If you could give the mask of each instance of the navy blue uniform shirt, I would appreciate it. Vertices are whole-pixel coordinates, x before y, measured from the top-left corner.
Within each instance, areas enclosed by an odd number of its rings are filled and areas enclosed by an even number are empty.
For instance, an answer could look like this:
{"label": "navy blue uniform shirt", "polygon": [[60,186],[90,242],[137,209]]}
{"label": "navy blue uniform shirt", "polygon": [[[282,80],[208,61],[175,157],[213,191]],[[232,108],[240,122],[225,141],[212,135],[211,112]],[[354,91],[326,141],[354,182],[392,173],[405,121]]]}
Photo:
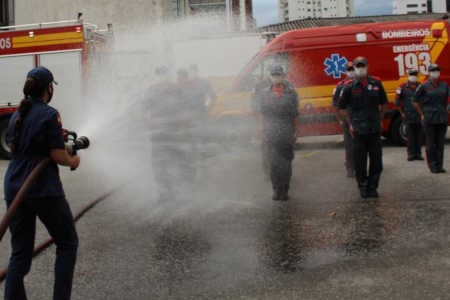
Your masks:
{"label": "navy blue uniform shirt", "polygon": [[187,104],[185,96],[183,92],[179,87],[167,82],[162,86],[155,85],[149,88],[144,94],[144,106],[143,111],[150,111],[150,122],[152,138],[153,141],[159,140],[166,141],[179,141],[178,133],[182,127],[184,118],[183,115],[187,108]]}
{"label": "navy blue uniform shirt", "polygon": [[340,97],[341,92],[345,86],[345,82],[349,81],[347,80],[353,80],[347,77],[339,82],[338,83],[333,91],[332,102],[333,103],[331,103],[333,107],[337,107],[338,105],[339,95]]}
{"label": "navy blue uniform shirt", "polygon": [[279,98],[277,98],[271,87],[265,89],[262,93],[262,97],[260,105],[260,113],[264,115],[264,132],[270,140],[287,139],[292,139],[295,133],[295,124],[294,120],[299,114],[298,106],[299,100],[297,92],[291,87],[284,86],[284,88]]}
{"label": "navy blue uniform shirt", "polygon": [[[260,102],[261,102],[262,93],[265,89],[270,87],[272,86],[272,82],[269,78],[265,78],[256,85],[252,93],[252,97],[250,103],[250,105],[253,111],[259,111]],[[293,88],[293,86],[291,82],[285,79],[283,79],[283,85],[288,88]]]}
{"label": "navy blue uniform shirt", "polygon": [[434,85],[430,79],[422,83],[416,91],[414,95],[413,102],[423,104],[423,111],[425,124],[448,124],[448,117],[447,104],[450,93],[448,85],[444,82],[438,80],[437,86]]}
{"label": "navy blue uniform shirt", "polygon": [[[13,128],[14,122],[20,115],[18,111],[14,113],[9,124],[9,135],[16,137],[15,147],[13,150],[10,162],[6,173],[4,182],[5,200],[13,200],[19,190],[29,175],[32,171],[42,159],[50,155],[50,149],[65,149],[61,120],[58,111],[48,105],[38,98],[31,98],[32,105],[28,113],[23,119],[22,126],[20,130],[14,134]],[[43,170],[30,190],[26,198],[61,197],[65,196],[59,176],[59,172],[58,165],[53,162]]]}
{"label": "navy blue uniform shirt", "polygon": [[366,86],[356,78],[354,80],[345,82],[345,86],[341,93],[338,103],[338,109],[347,109],[350,116],[352,126],[356,134],[368,134],[381,132],[381,117],[380,106],[388,103],[387,95],[381,82],[378,78],[368,76]]}
{"label": "navy blue uniform shirt", "polygon": [[412,103],[413,98],[416,90],[419,85],[417,82],[416,85],[411,85],[409,81],[402,84],[397,88],[396,96],[394,101],[394,105],[401,107],[406,117],[405,123],[406,125],[413,124],[420,124],[422,123],[420,115],[416,110]]}

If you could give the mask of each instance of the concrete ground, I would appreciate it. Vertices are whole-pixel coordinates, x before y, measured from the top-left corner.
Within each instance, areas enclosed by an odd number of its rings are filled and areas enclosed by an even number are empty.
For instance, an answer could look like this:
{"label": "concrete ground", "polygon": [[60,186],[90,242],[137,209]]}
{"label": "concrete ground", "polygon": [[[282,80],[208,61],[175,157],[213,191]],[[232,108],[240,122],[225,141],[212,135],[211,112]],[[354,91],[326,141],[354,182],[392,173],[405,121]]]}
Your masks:
{"label": "concrete ground", "polygon": [[[130,179],[125,186],[84,215],[77,223],[80,244],[73,289],[73,299],[370,299],[447,299],[449,294],[450,252],[450,196],[449,174],[431,174],[424,161],[406,162],[406,150],[384,142],[384,169],[381,180],[378,199],[360,199],[355,180],[346,177],[342,142],[339,136],[322,137],[300,138],[293,165],[294,169],[289,202],[271,201],[271,184],[263,180],[258,145],[255,141],[246,150],[227,151],[212,144],[208,145],[209,157],[199,172],[197,185],[180,185],[180,196],[176,201],[158,205],[151,170]],[[61,178],[74,214],[91,200],[120,184],[81,166],[75,173],[61,168]],[[51,299],[53,277],[54,245],[34,258],[31,272],[26,278],[26,287],[30,299]],[[10,250],[8,234],[0,245],[0,266],[6,266]],[[450,171],[450,140],[447,140],[444,166]],[[48,237],[41,225],[36,233],[36,244]],[[3,177],[8,161],[0,161],[0,173]],[[5,206],[0,204],[0,214],[4,214]],[[0,294],[4,288],[4,281],[0,286]]]}

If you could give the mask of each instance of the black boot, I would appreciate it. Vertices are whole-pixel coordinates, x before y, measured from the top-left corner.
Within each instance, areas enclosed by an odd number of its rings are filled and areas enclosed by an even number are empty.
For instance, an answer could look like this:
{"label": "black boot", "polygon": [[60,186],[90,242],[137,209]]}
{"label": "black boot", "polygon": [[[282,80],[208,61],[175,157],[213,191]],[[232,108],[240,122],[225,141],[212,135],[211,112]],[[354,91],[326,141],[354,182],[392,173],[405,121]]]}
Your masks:
{"label": "black boot", "polygon": [[362,187],[358,188],[360,189],[360,196],[363,198],[368,198],[369,196],[369,192],[367,188]]}
{"label": "black boot", "polygon": [[279,200],[284,201],[288,200],[289,198],[288,193],[288,189],[282,189],[280,193],[280,197]]}
{"label": "black boot", "polygon": [[274,189],[274,193],[272,197],[272,200],[280,200],[281,195],[281,191],[278,189]]}

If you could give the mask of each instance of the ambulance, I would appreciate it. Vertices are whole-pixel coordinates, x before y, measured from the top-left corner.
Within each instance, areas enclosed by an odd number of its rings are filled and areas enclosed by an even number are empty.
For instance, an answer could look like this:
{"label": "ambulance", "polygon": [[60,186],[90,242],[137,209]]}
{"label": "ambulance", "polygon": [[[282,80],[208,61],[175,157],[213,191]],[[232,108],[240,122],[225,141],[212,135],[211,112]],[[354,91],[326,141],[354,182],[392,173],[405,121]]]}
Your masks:
{"label": "ambulance", "polygon": [[63,119],[64,127],[71,129],[79,123],[78,117],[74,112],[79,111],[83,104],[89,91],[97,81],[100,73],[107,74],[111,66],[109,53],[112,48],[113,38],[112,26],[108,24],[108,29],[100,30],[93,24],[84,23],[80,19],[67,21],[0,27],[0,156],[5,158],[9,157],[10,152],[8,132],[7,128],[12,115],[17,109],[23,96],[23,86],[25,82],[27,72],[35,67],[44,66],[51,70],[58,85],[54,87],[55,95],[52,105],[59,111]]}
{"label": "ambulance", "polygon": [[299,109],[302,136],[328,135],[343,133],[333,114],[331,105],[332,93],[337,83],[346,77],[344,65],[360,55],[368,59],[368,75],[380,77],[389,98],[388,110],[383,121],[382,135],[393,140],[399,145],[406,145],[405,127],[402,119],[393,103],[398,86],[407,80],[407,69],[414,68],[419,71],[419,82],[426,80],[429,74],[428,65],[435,63],[442,67],[440,79],[450,84],[450,48],[448,36],[450,28],[447,20],[376,23],[293,30],[277,36],[255,55],[229,85],[218,92],[218,99],[212,108],[209,116],[213,131],[218,139],[232,145],[244,144],[250,140],[256,124],[249,105],[253,87],[267,75],[267,67],[275,62],[280,64],[284,67],[287,79],[292,82],[300,97]]}

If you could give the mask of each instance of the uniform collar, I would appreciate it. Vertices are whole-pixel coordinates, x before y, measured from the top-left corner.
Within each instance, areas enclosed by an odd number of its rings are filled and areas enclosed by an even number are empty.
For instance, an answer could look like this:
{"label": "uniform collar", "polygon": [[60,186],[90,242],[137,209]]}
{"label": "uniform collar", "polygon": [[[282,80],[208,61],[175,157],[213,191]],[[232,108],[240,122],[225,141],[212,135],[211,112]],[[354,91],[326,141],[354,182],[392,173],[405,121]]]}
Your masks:
{"label": "uniform collar", "polygon": [[[430,85],[434,85],[435,84],[431,81],[430,77],[427,81],[427,83],[432,84]],[[438,80],[437,84],[438,86],[441,82],[442,81]]]}
{"label": "uniform collar", "polygon": [[[405,85],[408,86],[413,86],[410,82],[409,80],[408,80]],[[418,86],[418,82],[417,82],[413,85]]]}
{"label": "uniform collar", "polygon": [[30,100],[34,103],[39,103],[46,104],[40,97],[30,96]]}
{"label": "uniform collar", "polygon": [[[373,83],[374,81],[372,77],[368,75],[367,79],[367,83]],[[361,82],[359,81],[358,77],[356,77],[353,79],[355,83],[355,85]]]}

